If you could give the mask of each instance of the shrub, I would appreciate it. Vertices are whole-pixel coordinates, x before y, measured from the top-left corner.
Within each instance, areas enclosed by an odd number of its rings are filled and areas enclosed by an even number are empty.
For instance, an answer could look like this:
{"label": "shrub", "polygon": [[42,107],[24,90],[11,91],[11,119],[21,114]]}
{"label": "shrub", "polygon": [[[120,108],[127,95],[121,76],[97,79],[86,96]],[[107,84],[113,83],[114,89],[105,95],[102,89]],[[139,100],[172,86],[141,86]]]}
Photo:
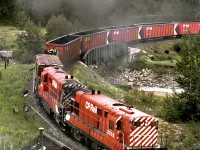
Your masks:
{"label": "shrub", "polygon": [[184,120],[184,115],[185,115],[184,113],[188,106],[186,105],[186,101],[185,99],[181,99],[176,96],[172,96],[174,97],[166,97],[163,102],[162,109],[160,113],[161,116],[166,120],[171,122],[175,122],[180,120]]}
{"label": "shrub", "polygon": [[179,53],[181,51],[181,47],[180,43],[176,43],[173,45],[173,49],[177,52]]}
{"label": "shrub", "polygon": [[44,36],[40,27],[36,26],[32,21],[28,21],[30,22],[27,22],[24,28],[25,32],[20,32],[22,33],[17,34],[17,42],[18,46],[20,49],[20,51],[18,55],[20,59],[23,63],[29,63],[33,62],[33,58],[35,58],[35,54],[41,53],[43,51],[44,41]]}
{"label": "shrub", "polygon": [[30,63],[34,62],[35,58],[34,55],[27,52],[24,52],[20,54],[19,58],[21,62],[21,63],[25,64],[26,63],[30,64]]}
{"label": "shrub", "polygon": [[134,60],[131,61],[129,65],[129,68],[132,70],[138,70],[139,71],[143,69],[143,68],[147,68],[148,67],[146,63],[145,64],[145,60],[143,60],[142,55],[143,54],[139,54],[135,56]]}
{"label": "shrub", "polygon": [[30,19],[24,11],[20,11],[22,12],[18,12],[16,16],[15,23],[16,21],[16,27],[17,25],[18,29],[23,30],[25,27],[26,23],[30,21]]}
{"label": "shrub", "polygon": [[156,109],[156,108],[159,104],[159,100],[158,97],[154,96],[154,94],[152,93],[146,93],[143,91],[133,90],[129,90],[131,91],[128,91],[124,97],[124,100],[127,105],[130,105],[136,107],[136,108],[142,110],[140,111],[144,111]]}
{"label": "shrub", "polygon": [[80,31],[81,29],[81,24],[76,20],[73,22],[69,20],[67,20],[65,16],[61,14],[62,15],[56,16],[52,16],[49,20],[46,27],[46,39],[48,40],[56,38],[60,36],[62,36],[73,32]]}

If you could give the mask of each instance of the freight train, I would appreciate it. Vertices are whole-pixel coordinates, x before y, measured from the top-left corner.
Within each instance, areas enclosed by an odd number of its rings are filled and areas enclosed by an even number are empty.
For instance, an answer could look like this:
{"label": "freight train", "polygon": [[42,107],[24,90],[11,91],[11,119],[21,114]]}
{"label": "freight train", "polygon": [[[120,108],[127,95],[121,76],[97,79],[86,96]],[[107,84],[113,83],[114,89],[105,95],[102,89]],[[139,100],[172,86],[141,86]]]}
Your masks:
{"label": "freight train", "polygon": [[150,115],[144,113],[130,106],[128,106],[101,93],[101,91],[90,90],[74,77],[66,72],[62,69],[63,65],[57,56],[45,54],[38,54],[36,57],[36,63],[34,79],[34,92],[45,109],[49,114],[66,132],[71,134],[77,140],[81,142],[87,143],[92,150],[104,149],[109,150],[122,150],[145,149],[164,149],[158,142],[158,119]]}
{"label": "freight train", "polygon": [[[141,41],[151,39],[174,37],[179,37],[187,33],[194,34],[198,34],[200,29],[200,22],[174,22],[170,23],[140,24],[125,26],[111,27],[98,29],[76,33],[72,33],[47,42],[45,46],[45,54],[40,54],[36,55],[36,69],[33,82],[34,82],[33,88],[34,92],[47,111],[65,131],[74,136],[74,138],[89,145],[93,150],[102,149],[126,150],[131,149],[165,149],[158,142],[158,119],[142,112],[132,107],[119,102],[101,93],[101,91],[89,90],[79,81],[71,75],[70,75],[61,68],[70,62],[76,60],[80,60],[83,55],[88,51],[94,48],[117,42],[126,42]],[[48,54],[46,53],[58,54],[59,58],[57,56]]]}
{"label": "freight train", "polygon": [[125,26],[110,27],[81,32],[68,34],[53,40],[46,43],[45,48],[46,54],[49,50],[56,49],[59,57],[64,65],[67,65],[71,61],[80,60],[83,55],[88,51],[95,48],[109,44],[117,42],[127,42],[142,41],[150,39],[166,38],[173,37],[179,37],[183,35],[188,33],[193,34],[198,34],[200,29],[200,22],[172,22],[168,23],[164,23],[144,24],[137,24]]}

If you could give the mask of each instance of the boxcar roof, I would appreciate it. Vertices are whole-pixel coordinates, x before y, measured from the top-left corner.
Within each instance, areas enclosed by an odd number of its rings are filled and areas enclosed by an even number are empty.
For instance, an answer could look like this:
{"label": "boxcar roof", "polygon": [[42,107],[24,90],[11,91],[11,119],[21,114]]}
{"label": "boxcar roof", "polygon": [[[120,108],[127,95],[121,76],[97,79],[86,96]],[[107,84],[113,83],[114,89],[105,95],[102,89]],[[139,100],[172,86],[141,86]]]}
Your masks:
{"label": "boxcar roof", "polygon": [[61,67],[63,67],[63,65],[59,58],[55,55],[43,54],[37,54],[36,57],[36,61],[38,65],[53,65]]}
{"label": "boxcar roof", "polygon": [[105,31],[104,29],[94,29],[92,30],[86,31],[75,33],[73,34],[77,35],[81,35],[84,36],[85,35],[94,34],[100,32],[104,32],[102,31],[106,32]]}

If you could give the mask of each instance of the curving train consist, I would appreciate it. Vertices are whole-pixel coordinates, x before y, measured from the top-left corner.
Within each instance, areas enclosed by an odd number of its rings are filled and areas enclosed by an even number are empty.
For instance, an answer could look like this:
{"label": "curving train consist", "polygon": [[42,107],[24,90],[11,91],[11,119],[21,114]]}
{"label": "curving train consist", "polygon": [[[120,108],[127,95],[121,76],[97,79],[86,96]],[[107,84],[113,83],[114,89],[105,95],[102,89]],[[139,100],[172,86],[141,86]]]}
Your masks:
{"label": "curving train consist", "polygon": [[[94,48],[117,42],[129,42],[149,39],[171,37],[176,37],[187,33],[198,34],[200,29],[200,22],[174,22],[172,23],[140,24],[136,25],[113,27],[97,29],[83,32],[69,34],[58,38],[46,43],[45,52],[46,54],[40,54],[36,55],[36,70],[34,74],[34,92],[42,103],[47,112],[54,118],[65,131],[71,134],[79,141],[86,143],[94,150],[101,149],[127,150],[130,149],[165,149],[158,142],[158,119],[142,112],[130,106],[128,106],[102,94],[101,91],[88,90],[81,82],[63,70],[63,64],[66,65],[71,61],[78,60],[88,51]],[[47,54],[47,53],[53,54],[58,52],[59,57]]]}
{"label": "curving train consist", "polygon": [[59,57],[64,65],[68,64],[70,61],[79,60],[85,53],[91,49],[117,42],[124,42],[141,41],[149,39],[162,38],[175,37],[179,37],[187,33],[194,34],[198,34],[200,29],[200,22],[173,22],[169,23],[165,23],[143,24],[138,24],[126,26],[111,27],[98,29],[82,32],[76,33],[72,33],[68,35],[63,36],[53,40],[46,43],[45,48],[46,52],[50,50],[55,49],[58,51]]}
{"label": "curving train consist", "polygon": [[75,139],[88,144],[93,150],[102,149],[124,150],[139,149],[162,149],[161,145],[158,144],[158,119],[142,112],[132,107],[119,102],[105,95],[101,94],[101,91],[88,90],[82,83],[62,69],[62,64],[57,56],[45,54],[38,54],[36,57],[36,68],[34,82],[34,91],[37,95],[43,106],[50,115],[65,131],[73,135]]}

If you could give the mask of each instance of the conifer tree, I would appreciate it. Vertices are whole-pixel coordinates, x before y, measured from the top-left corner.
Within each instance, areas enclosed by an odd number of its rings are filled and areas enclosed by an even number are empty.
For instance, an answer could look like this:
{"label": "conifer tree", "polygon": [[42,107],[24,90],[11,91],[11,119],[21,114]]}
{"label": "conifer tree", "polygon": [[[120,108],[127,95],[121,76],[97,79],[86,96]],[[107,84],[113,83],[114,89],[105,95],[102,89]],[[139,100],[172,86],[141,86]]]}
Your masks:
{"label": "conifer tree", "polygon": [[177,69],[180,74],[180,75],[176,80],[179,85],[183,90],[184,88],[184,92],[178,94],[178,97],[183,100],[186,105],[183,106],[185,107],[180,109],[182,109],[182,115],[180,116],[182,120],[188,120],[193,119],[200,120],[200,35],[196,36],[190,35],[186,35],[183,40],[181,44],[181,49],[180,53],[181,59],[177,63]]}

